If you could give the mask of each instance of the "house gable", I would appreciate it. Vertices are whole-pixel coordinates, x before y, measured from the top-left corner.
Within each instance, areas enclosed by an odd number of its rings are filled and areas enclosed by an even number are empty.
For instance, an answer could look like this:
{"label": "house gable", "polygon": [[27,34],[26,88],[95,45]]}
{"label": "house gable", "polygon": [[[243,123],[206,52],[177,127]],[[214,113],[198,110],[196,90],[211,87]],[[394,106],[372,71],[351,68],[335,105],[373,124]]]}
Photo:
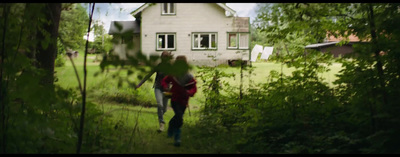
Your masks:
{"label": "house gable", "polygon": [[[222,3],[174,3],[174,13],[165,15],[163,12],[163,3],[146,3],[131,13],[140,24],[140,50],[148,56],[153,55],[158,55],[165,50],[172,51],[173,56],[185,55],[189,62],[198,65],[215,65],[209,62],[213,60],[211,56],[219,62],[214,64],[227,63],[227,60],[249,60],[249,47],[250,31],[250,22],[249,17],[237,17],[235,11]],[[238,47],[228,47],[228,34],[235,34],[236,32]]]}
{"label": "house gable", "polygon": [[[144,4],[137,9],[131,12],[131,15],[135,16],[133,17],[138,17],[139,14],[140,16],[140,13],[148,7],[153,6],[151,5],[156,5],[153,3],[146,3]],[[227,4],[221,3],[214,3],[217,5],[222,8],[226,11],[228,12],[227,16],[237,16],[236,11],[235,11],[226,5]]]}

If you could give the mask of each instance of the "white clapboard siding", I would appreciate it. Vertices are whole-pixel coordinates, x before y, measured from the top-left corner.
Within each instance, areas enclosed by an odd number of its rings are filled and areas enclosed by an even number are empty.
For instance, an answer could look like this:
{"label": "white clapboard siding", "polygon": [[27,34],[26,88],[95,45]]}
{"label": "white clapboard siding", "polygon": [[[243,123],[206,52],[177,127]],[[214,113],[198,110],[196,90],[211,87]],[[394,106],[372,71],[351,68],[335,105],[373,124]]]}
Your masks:
{"label": "white clapboard siding", "polygon": [[[175,7],[176,11],[176,15],[170,16],[161,16],[161,4],[158,3],[148,7],[141,12],[141,44],[142,52],[148,55],[155,54],[157,55],[162,53],[160,51],[156,51],[156,33],[167,32],[176,32],[176,51],[172,51],[175,57],[179,55],[186,55],[188,61],[198,64],[210,64],[211,58],[206,56],[210,55],[216,56],[216,59],[221,61],[225,60],[240,59],[249,60],[249,50],[227,50],[227,32],[233,32],[233,22],[235,17],[229,17],[225,16],[225,10],[221,7],[214,3],[176,3]],[[206,32],[208,33],[217,32],[217,51],[192,51],[192,32]]]}

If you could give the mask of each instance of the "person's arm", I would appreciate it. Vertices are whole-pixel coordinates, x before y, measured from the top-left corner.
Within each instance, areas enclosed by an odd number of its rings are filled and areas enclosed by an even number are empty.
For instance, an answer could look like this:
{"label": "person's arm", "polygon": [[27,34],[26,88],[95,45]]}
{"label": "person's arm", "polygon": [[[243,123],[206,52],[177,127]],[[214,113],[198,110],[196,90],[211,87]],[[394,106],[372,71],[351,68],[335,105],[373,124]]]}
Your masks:
{"label": "person's arm", "polygon": [[187,94],[191,97],[195,96],[194,95],[197,91],[196,81],[193,79],[187,84],[188,89],[186,90]]}
{"label": "person's arm", "polygon": [[156,72],[154,70],[152,71],[144,77],[141,81],[136,87],[137,88],[138,88],[146,81]]}
{"label": "person's arm", "polygon": [[167,76],[165,76],[161,81],[161,85],[164,90],[167,91],[167,90],[169,86],[170,81],[171,83],[171,77]]}

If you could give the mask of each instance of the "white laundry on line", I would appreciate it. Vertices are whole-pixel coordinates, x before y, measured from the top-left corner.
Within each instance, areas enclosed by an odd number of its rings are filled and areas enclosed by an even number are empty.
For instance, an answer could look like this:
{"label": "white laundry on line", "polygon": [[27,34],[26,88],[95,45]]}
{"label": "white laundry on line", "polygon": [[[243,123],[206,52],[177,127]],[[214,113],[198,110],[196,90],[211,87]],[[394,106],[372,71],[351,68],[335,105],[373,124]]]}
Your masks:
{"label": "white laundry on line", "polygon": [[264,47],[264,49],[260,58],[263,59],[268,59],[270,55],[271,55],[273,51],[273,47]]}
{"label": "white laundry on line", "polygon": [[258,56],[258,54],[262,52],[263,50],[263,46],[259,45],[256,44],[252,50],[251,52],[251,56],[250,61],[255,62]]}

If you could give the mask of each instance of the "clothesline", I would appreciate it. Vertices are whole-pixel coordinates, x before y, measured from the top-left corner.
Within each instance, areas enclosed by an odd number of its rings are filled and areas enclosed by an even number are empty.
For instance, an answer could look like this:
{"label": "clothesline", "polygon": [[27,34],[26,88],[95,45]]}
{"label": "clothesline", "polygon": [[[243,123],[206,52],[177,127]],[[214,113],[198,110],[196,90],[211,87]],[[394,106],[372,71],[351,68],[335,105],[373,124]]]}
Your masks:
{"label": "clothesline", "polygon": [[259,53],[263,53],[262,54],[260,58],[261,59],[265,59],[267,60],[272,53],[273,51],[273,47],[264,47],[264,48],[263,50],[263,46],[259,45],[256,44],[252,50],[251,53],[251,57],[250,61],[255,62],[257,58]]}

